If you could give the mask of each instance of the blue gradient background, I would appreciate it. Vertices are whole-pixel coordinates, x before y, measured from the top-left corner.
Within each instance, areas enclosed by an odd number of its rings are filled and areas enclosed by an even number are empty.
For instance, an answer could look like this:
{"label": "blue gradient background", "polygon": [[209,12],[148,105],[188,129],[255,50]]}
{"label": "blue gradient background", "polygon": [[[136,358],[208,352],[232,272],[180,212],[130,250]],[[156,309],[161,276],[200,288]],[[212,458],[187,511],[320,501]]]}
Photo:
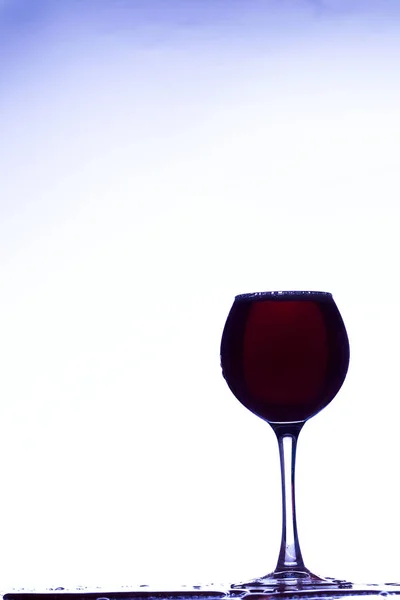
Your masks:
{"label": "blue gradient background", "polygon": [[268,289],[318,289],[332,291],[348,327],[352,351],[351,370],[338,398],[306,426],[299,443],[298,486],[299,531],[306,565],[319,574],[367,581],[400,580],[397,471],[398,455],[399,223],[400,55],[398,2],[222,0],[213,1],[5,0],[0,2],[0,302],[2,504],[0,514],[0,586],[116,585],[155,582],[238,581],[264,574],[275,566],[280,533],[280,504],[277,447],[271,430],[235,402],[220,375],[218,350],[223,325],[235,293]]}

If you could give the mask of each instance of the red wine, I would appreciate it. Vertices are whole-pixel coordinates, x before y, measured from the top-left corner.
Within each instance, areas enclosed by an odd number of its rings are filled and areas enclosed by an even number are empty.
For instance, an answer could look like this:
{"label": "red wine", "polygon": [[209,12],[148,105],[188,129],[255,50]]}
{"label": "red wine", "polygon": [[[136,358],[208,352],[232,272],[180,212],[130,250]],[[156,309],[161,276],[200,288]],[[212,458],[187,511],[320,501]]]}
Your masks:
{"label": "red wine", "polygon": [[243,405],[262,418],[270,422],[289,422],[304,421],[317,413],[333,399],[344,382],[349,362],[349,344],[344,324],[331,294],[319,292],[267,292],[237,296],[230,312],[224,329],[221,346],[221,364],[224,376],[231,390]]}

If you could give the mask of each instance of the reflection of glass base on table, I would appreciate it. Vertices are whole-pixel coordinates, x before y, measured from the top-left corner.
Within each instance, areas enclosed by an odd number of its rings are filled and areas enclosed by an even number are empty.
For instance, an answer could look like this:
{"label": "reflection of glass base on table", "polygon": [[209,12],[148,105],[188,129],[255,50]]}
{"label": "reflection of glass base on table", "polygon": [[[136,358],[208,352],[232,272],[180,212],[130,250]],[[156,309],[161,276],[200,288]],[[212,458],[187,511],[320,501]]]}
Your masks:
{"label": "reflection of glass base on table", "polygon": [[322,599],[326,600],[339,598],[343,600],[363,596],[368,596],[370,600],[375,598],[380,600],[386,596],[400,596],[400,583],[376,584],[354,584],[341,580],[318,578],[320,583],[304,579],[303,584],[299,584],[299,579],[287,578],[284,583],[280,578],[274,586],[270,579],[268,584],[264,584],[266,577],[249,583],[229,585],[217,584],[191,586],[159,587],[146,585],[127,587],[112,591],[102,588],[79,588],[75,589],[51,588],[42,591],[28,590],[14,590],[3,595],[3,600],[209,600],[243,598],[247,600],[267,600],[267,598],[283,600],[305,600],[309,598],[316,600]]}

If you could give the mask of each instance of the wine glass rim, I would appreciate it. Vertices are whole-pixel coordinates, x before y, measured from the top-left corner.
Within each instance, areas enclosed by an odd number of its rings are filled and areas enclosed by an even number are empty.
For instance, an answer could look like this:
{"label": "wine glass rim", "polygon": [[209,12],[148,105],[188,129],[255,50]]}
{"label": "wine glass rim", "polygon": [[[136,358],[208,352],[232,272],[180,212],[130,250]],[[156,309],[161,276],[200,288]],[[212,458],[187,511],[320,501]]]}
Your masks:
{"label": "wine glass rim", "polygon": [[289,298],[302,299],[310,299],[314,298],[320,300],[332,300],[332,294],[328,292],[314,291],[298,291],[294,290],[292,291],[270,291],[247,293],[240,294],[234,297],[236,301],[252,300],[254,301],[266,299],[277,300],[284,300]]}

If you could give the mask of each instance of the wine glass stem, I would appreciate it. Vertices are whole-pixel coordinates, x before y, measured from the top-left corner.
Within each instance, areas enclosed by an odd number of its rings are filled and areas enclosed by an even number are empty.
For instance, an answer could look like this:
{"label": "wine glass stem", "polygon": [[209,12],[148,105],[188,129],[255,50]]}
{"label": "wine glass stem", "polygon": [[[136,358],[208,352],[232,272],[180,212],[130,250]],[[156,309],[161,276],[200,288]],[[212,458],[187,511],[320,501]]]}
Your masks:
{"label": "wine glass stem", "polygon": [[297,442],[299,433],[304,423],[296,423],[292,424],[272,425],[277,436],[279,447],[281,472],[282,490],[282,535],[280,551],[277,566],[274,572],[291,571],[309,571],[305,567],[302,557],[298,538],[296,518],[295,493],[295,466]]}

